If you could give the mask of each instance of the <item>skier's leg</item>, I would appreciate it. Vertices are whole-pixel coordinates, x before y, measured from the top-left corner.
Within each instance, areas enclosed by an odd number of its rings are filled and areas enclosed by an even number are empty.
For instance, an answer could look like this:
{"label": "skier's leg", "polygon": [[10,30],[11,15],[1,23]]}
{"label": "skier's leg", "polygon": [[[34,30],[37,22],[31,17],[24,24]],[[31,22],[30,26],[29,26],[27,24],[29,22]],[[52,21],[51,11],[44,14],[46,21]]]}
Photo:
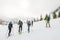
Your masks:
{"label": "skier's leg", "polygon": [[8,36],[10,36],[11,30],[11,28],[9,28],[9,31]]}
{"label": "skier's leg", "polygon": [[21,27],[21,33],[22,31],[22,25]]}
{"label": "skier's leg", "polygon": [[20,31],[20,25],[19,27],[19,33]]}
{"label": "skier's leg", "polygon": [[49,20],[47,23],[47,27],[49,27]]}
{"label": "skier's leg", "polygon": [[48,20],[48,27],[50,27],[50,22]]}
{"label": "skier's leg", "polygon": [[29,31],[29,25],[28,27],[28,33]]}
{"label": "skier's leg", "polygon": [[46,26],[47,28],[47,24],[46,22]]}
{"label": "skier's leg", "polygon": [[49,28],[50,26],[50,21],[49,23]]}
{"label": "skier's leg", "polygon": [[28,34],[30,31],[30,26],[28,26]]}

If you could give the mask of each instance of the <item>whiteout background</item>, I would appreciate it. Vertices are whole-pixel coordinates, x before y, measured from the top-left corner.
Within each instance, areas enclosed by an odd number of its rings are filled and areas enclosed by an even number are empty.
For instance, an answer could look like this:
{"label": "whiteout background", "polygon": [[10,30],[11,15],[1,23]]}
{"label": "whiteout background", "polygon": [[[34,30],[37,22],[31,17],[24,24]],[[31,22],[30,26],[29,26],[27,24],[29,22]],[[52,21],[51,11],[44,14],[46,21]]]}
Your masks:
{"label": "whiteout background", "polygon": [[49,14],[50,13],[60,6],[60,0],[0,0],[0,15],[1,19],[3,16],[3,18],[8,17],[8,18],[21,17],[40,17],[40,13],[41,14],[44,16],[46,15],[44,14]]}

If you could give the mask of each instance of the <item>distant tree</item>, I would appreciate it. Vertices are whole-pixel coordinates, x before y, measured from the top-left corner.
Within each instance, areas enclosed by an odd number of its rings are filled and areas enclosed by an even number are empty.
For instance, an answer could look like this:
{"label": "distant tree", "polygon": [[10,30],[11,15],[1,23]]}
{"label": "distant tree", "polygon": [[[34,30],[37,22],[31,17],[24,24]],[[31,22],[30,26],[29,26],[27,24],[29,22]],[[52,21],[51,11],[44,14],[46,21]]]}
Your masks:
{"label": "distant tree", "polygon": [[43,19],[41,14],[40,19],[41,22]]}
{"label": "distant tree", "polygon": [[60,12],[59,10],[58,17],[60,17]]}
{"label": "distant tree", "polygon": [[[60,6],[55,10],[53,12],[53,19],[57,18],[56,12],[60,10]],[[60,16],[59,14],[58,18]]]}
{"label": "distant tree", "polygon": [[53,19],[57,18],[56,12],[53,12]]}

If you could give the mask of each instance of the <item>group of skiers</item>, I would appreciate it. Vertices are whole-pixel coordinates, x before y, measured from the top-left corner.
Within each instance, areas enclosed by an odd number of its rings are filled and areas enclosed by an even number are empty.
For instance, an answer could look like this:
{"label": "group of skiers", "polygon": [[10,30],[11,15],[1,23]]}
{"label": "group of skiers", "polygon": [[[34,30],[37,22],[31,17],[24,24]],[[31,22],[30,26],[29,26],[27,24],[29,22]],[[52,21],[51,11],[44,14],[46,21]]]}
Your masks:
{"label": "group of skiers", "polygon": [[[50,18],[51,20],[50,15],[47,15],[47,13],[44,19],[46,22],[46,27],[50,27]],[[22,31],[23,22],[20,20],[18,22],[19,28],[18,32],[21,33]],[[33,21],[29,21],[27,20],[28,32],[29,34],[30,30],[30,26],[32,25],[33,27]],[[11,30],[13,26],[12,22],[9,22],[8,28],[9,30],[8,36],[10,36]],[[56,17],[56,14],[54,12],[53,19],[57,18]],[[42,15],[40,21],[43,20]],[[60,11],[58,16],[59,18],[60,16]]]}
{"label": "group of skiers", "polygon": [[[9,22],[8,27],[9,33],[8,31],[8,36],[10,36],[13,25],[13,23],[11,22]],[[22,29],[23,23],[20,19],[19,21],[18,23],[19,27],[19,28],[18,32],[21,33],[22,33]],[[27,21],[28,31],[29,34],[30,30],[30,26],[32,25],[33,27],[33,21]]]}
{"label": "group of skiers", "polygon": [[[22,33],[22,29],[23,23],[20,19],[17,24],[19,25],[19,31],[18,29],[19,34]],[[50,16],[46,15],[45,19],[44,19],[46,22],[46,27],[48,27],[48,24],[50,28]],[[8,31],[8,36],[10,36],[11,31],[13,27],[13,23],[11,22],[9,22],[8,27],[9,33]],[[33,27],[33,21],[31,21],[27,20],[26,22],[28,27],[27,31],[28,29],[28,34],[30,31],[30,26],[32,25]]]}

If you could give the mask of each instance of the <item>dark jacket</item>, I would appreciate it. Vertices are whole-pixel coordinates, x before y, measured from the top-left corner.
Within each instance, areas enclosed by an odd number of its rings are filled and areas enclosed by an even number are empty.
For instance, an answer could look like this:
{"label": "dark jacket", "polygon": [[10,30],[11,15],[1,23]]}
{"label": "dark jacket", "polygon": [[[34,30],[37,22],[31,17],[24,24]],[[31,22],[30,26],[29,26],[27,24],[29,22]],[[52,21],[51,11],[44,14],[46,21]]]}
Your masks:
{"label": "dark jacket", "polygon": [[27,25],[30,26],[31,25],[30,21],[27,21]]}
{"label": "dark jacket", "polygon": [[12,22],[10,22],[8,26],[8,28],[12,28],[13,26]]}
{"label": "dark jacket", "polygon": [[19,19],[18,25],[21,26],[23,25],[23,22],[20,20]]}

